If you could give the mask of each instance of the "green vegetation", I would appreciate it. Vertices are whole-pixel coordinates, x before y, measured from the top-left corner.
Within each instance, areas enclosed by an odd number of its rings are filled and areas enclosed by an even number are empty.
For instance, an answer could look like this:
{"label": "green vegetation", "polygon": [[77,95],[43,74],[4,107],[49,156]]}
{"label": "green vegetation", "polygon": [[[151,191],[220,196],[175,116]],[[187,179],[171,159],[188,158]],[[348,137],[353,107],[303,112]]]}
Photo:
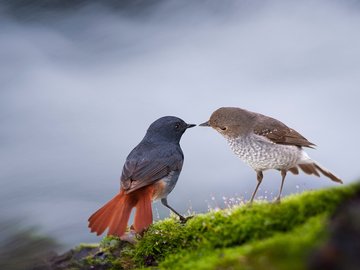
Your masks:
{"label": "green vegetation", "polygon": [[[167,269],[235,269],[243,270],[250,269],[272,269],[283,270],[291,269],[295,270],[305,269],[305,264],[310,253],[316,245],[317,245],[325,238],[324,225],[326,219],[324,215],[320,215],[311,218],[304,224],[289,232],[283,233],[277,233],[270,237],[262,241],[252,241],[241,246],[212,250],[201,250],[191,253],[184,253],[177,255],[172,255],[167,258],[161,264],[162,268]],[[184,262],[180,266],[179,261]]]}
{"label": "green vegetation", "polygon": [[[337,208],[340,203],[353,195],[360,188],[360,184],[322,190],[305,192],[301,194],[285,197],[281,204],[275,204],[263,202],[249,206],[245,205],[198,215],[191,219],[184,225],[173,218],[169,218],[153,224],[139,241],[134,245],[122,242],[113,237],[105,237],[98,248],[97,253],[88,255],[83,263],[96,269],[128,269],[152,267],[163,269],[265,269],[304,269],[309,253],[327,238],[326,232],[328,216]],[[95,268],[101,265],[107,268]]]}

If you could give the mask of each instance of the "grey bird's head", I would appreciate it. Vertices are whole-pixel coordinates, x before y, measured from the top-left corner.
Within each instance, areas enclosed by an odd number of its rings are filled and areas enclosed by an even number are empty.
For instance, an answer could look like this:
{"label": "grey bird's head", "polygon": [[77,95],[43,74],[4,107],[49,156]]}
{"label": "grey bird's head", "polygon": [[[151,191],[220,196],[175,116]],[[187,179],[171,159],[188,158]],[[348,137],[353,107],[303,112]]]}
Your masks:
{"label": "grey bird's head", "polygon": [[172,142],[179,143],[181,137],[186,130],[187,129],[196,126],[195,124],[188,124],[181,119],[177,117],[171,116],[166,116],[158,119],[152,123],[149,127],[145,136],[146,139],[154,141],[167,141]]}
{"label": "grey bird's head", "polygon": [[251,112],[240,108],[232,107],[221,107],[212,113],[211,117],[208,121],[201,124],[198,126],[208,127],[212,127],[225,137],[237,137],[250,132],[252,127],[253,127],[254,121],[256,117],[256,113]]}

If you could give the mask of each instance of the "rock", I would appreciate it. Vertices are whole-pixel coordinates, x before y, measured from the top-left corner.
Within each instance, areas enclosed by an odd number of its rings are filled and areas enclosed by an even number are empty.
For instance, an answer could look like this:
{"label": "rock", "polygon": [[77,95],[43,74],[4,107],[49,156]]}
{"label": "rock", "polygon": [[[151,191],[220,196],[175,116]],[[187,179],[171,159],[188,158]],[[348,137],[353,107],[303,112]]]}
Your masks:
{"label": "rock", "polygon": [[312,270],[322,269],[333,270],[355,270],[359,269],[360,263],[360,192],[357,192],[355,196],[341,204],[331,218],[329,224],[329,239],[325,244],[312,254],[309,263],[309,269]]}

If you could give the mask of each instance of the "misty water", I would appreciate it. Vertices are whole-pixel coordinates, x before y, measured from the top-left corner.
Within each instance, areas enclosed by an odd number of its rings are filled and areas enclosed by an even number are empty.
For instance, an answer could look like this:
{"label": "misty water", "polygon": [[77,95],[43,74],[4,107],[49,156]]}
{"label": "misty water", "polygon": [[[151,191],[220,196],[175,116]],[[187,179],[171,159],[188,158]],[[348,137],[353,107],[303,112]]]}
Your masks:
{"label": "misty water", "polygon": [[[0,182],[0,219],[16,218],[26,225],[39,225],[43,232],[56,237],[67,247],[82,242],[93,242],[101,239],[88,232],[86,218],[118,192],[120,175],[126,156],[143,137],[149,124],[161,116],[172,115],[180,117],[189,123],[202,123],[208,119],[212,111],[222,106],[236,106],[259,112],[279,119],[317,145],[316,150],[306,150],[311,157],[349,183],[359,178],[358,153],[360,78],[360,6],[354,1],[163,1],[142,13],[133,14],[92,5],[68,11],[51,13],[37,13],[28,19],[14,18],[1,7],[0,28]],[[208,207],[224,207],[224,202],[230,198],[248,199],[256,184],[255,173],[233,154],[222,137],[213,130],[199,127],[187,131],[180,142],[186,158],[177,186],[167,200],[181,213],[207,211]],[[289,174],[284,187],[284,194],[336,185],[324,177],[296,176]],[[264,173],[264,180],[258,195],[271,200],[277,192],[280,184],[280,174],[274,170]],[[162,218],[169,216],[169,211],[160,204],[154,203],[155,217]]]}

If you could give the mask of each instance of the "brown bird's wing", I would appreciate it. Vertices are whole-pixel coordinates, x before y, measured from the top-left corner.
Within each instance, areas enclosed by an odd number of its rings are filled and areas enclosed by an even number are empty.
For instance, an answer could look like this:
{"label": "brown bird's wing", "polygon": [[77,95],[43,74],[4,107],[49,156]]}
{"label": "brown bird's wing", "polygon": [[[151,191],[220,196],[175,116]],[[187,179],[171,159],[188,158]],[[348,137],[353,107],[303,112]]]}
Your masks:
{"label": "brown bird's wing", "polygon": [[293,129],[290,128],[281,122],[273,118],[262,115],[260,115],[256,125],[254,127],[254,133],[265,137],[273,142],[278,144],[293,145],[301,147],[306,147],[313,148],[314,144],[310,142],[304,137],[299,133]]}
{"label": "brown bird's wing", "polygon": [[121,185],[127,194],[132,192],[140,188],[151,184],[169,175],[170,172],[181,170],[183,162],[183,155],[179,146],[172,148],[167,148],[166,150],[150,149],[140,149],[145,151],[137,151],[136,155],[129,155],[124,165],[121,180]]}

